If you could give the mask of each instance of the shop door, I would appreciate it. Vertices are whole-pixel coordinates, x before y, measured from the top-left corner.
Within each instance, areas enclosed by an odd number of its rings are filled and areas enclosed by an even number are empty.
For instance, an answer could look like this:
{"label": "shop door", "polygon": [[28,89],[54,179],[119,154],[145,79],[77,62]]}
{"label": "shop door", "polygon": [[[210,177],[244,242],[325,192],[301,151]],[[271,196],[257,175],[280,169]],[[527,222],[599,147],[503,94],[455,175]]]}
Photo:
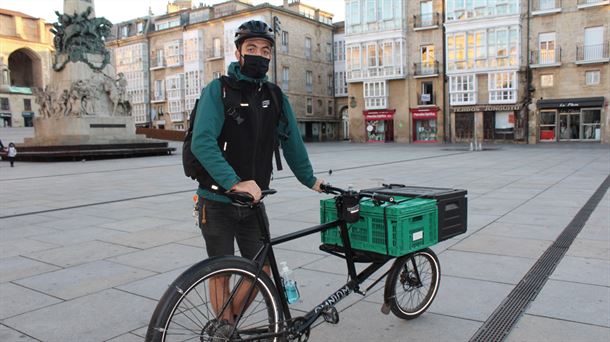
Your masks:
{"label": "shop door", "polygon": [[313,141],[313,130],[312,123],[310,122],[306,122],[305,125],[305,139],[303,139],[307,142],[309,142]]}
{"label": "shop door", "polygon": [[560,132],[559,137],[561,141],[580,140],[581,136],[580,113],[560,113],[560,119],[559,123],[560,127]]}

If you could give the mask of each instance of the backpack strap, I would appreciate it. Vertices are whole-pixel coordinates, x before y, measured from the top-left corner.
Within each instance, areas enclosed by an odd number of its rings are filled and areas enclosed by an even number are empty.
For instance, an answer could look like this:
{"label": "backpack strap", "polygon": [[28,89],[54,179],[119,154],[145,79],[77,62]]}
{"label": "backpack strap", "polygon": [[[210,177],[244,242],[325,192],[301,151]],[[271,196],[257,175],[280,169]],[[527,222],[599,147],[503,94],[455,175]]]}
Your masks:
{"label": "backpack strap", "polygon": [[225,115],[230,118],[236,121],[238,125],[244,122],[244,118],[240,114],[239,110],[242,98],[241,87],[232,79],[226,76],[222,76],[220,79],[221,85],[221,95],[222,99],[225,109]]}
{"label": "backpack strap", "polygon": [[[288,121],[285,115],[283,108],[283,95],[281,89],[276,85],[269,82],[265,82],[265,84],[268,89],[271,96],[272,101],[279,116],[278,121],[278,127],[280,123],[283,123],[287,132],[288,128]],[[282,139],[285,140],[288,138],[288,133],[283,132],[278,128],[278,133],[274,138],[274,154],[276,162],[276,167],[278,171],[283,170],[279,148],[279,141],[278,136],[282,136]]]}

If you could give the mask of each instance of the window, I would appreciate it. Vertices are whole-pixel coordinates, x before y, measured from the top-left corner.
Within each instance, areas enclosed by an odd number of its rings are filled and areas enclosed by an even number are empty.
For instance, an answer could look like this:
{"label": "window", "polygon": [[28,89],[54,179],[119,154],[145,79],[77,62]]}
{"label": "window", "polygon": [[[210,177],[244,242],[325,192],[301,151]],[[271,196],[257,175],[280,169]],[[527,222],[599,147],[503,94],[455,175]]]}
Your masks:
{"label": "window", "polygon": [[422,27],[433,26],[434,24],[433,19],[433,12],[432,1],[421,1],[420,4],[421,26]]}
{"label": "window", "polygon": [[556,129],[556,111],[546,111],[542,110],[544,111],[540,111],[540,141],[554,141],[556,134],[555,135]]}
{"label": "window", "polygon": [[24,111],[32,111],[31,100],[32,99],[23,99],[24,107]]}
{"label": "window", "polygon": [[555,32],[550,32],[546,33],[539,33],[539,46],[540,52],[538,64],[551,64],[556,62],[555,47]]}
{"label": "window", "polygon": [[586,71],[585,74],[586,85],[598,85],[600,82],[600,70],[592,70],[590,71]]}
{"label": "window", "polygon": [[541,75],[540,78],[541,87],[543,88],[547,88],[555,86],[554,85],[554,75],[550,74],[545,74],[547,75]]}
{"label": "window", "polygon": [[601,116],[601,109],[583,109],[581,113],[582,120],[583,140],[600,140],[601,136],[601,126],[600,122]]}
{"label": "window", "polygon": [[334,76],[335,86],[335,96],[346,96],[347,94],[347,85],[345,72],[335,72],[335,78]]}
{"label": "window", "polygon": [[377,21],[377,0],[365,0],[366,8],[366,14],[365,12],[366,22],[370,23]]}
{"label": "window", "polygon": [[216,58],[221,57],[221,42],[220,38],[214,38],[213,41],[213,47],[212,56],[210,57]]}
{"label": "window", "polygon": [[137,34],[139,35],[143,34],[144,30],[144,23],[142,22],[138,22],[137,25]]}
{"label": "window", "polygon": [[478,17],[515,14],[519,12],[519,0],[446,0],[446,6],[447,12],[446,16],[447,20],[460,20]]}
{"label": "window", "polygon": [[419,105],[427,105],[434,104],[433,82],[422,82],[421,87],[421,93],[419,96]]}
{"label": "window", "polygon": [[305,56],[307,59],[311,59],[312,47],[312,42],[311,38],[307,37],[305,39]]}
{"label": "window", "polygon": [[340,40],[342,41],[335,41],[334,44],[334,60],[337,61],[344,61],[345,59],[345,48],[344,41]]}
{"label": "window", "polygon": [[584,60],[593,60],[600,59],[604,57],[604,46],[603,42],[604,28],[602,25],[597,27],[593,27],[585,28],[584,45]]}
{"label": "window", "polygon": [[542,10],[547,10],[554,9],[556,0],[539,0],[539,9]]}
{"label": "window", "polygon": [[290,71],[289,67],[283,67],[282,70],[282,89],[286,92],[289,88],[290,74],[289,70]]}
{"label": "window", "polygon": [[327,95],[332,96],[333,96],[333,90],[334,86],[333,81],[333,76],[332,74],[328,74],[327,77]]}
{"label": "window", "polygon": [[387,107],[387,100],[388,94],[387,92],[386,81],[374,81],[372,82],[364,82],[363,86],[364,90],[365,109],[383,109]]}
{"label": "window", "polygon": [[219,79],[221,76],[221,72],[216,71],[214,72],[213,73],[213,78],[215,79]]}
{"label": "window", "polygon": [[450,87],[450,105],[475,104],[476,102],[476,75],[460,75],[458,76],[450,76],[449,81]]}
{"label": "window", "polygon": [[357,70],[361,69],[360,47],[361,46],[353,46],[347,48],[347,60],[346,67],[347,65],[347,70]]}
{"label": "window", "polygon": [[121,27],[121,36],[124,38],[129,36],[129,25],[126,25]]}
{"label": "window", "polygon": [[182,39],[178,40],[175,40],[168,43],[164,46],[166,61],[168,67],[182,65],[183,56],[182,53]]}
{"label": "window", "polygon": [[427,45],[425,46],[421,46],[421,52],[420,57],[423,71],[424,70],[428,70],[434,68],[435,63],[434,46],[435,45]]}
{"label": "window", "polygon": [[377,45],[375,44],[370,44],[368,45],[367,46],[367,66],[370,67],[374,67],[378,66],[377,61]]}
{"label": "window", "polygon": [[313,72],[311,71],[306,71],[306,90],[308,93],[312,93],[313,89]]}
{"label": "window", "polygon": [[488,74],[489,90],[489,103],[516,103],[517,87],[516,72],[501,72],[499,73],[492,73]]}
{"label": "window", "polygon": [[155,80],[154,87],[154,97],[153,101],[164,101],[165,99],[165,84],[164,80]]}
{"label": "window", "polygon": [[394,15],[394,11],[393,7],[394,1],[392,0],[382,0],[382,12],[383,20],[389,20],[393,19]]}
{"label": "window", "polygon": [[0,98],[0,110],[10,111],[9,99],[7,98]]}
{"label": "window", "polygon": [[157,49],[159,50],[156,50],[155,61],[155,66],[156,66],[160,67],[165,65],[164,52],[165,51],[161,49]]}
{"label": "window", "polygon": [[[167,96],[168,100],[179,100],[183,98],[183,88],[184,78],[183,74],[178,74],[166,77],[166,88]],[[170,112],[176,112],[179,110],[171,110],[170,108]]]}
{"label": "window", "polygon": [[333,116],[333,102],[332,100],[328,100],[327,113],[327,115],[331,116],[332,114]]}
{"label": "window", "polygon": [[348,19],[349,25],[360,24],[360,0],[355,0],[357,1],[351,1],[347,6],[349,16]]}
{"label": "window", "polygon": [[332,49],[333,51],[331,43],[327,43],[326,46],[326,60],[329,62],[333,62]]}
{"label": "window", "polygon": [[288,31],[282,31],[281,34],[281,51],[285,53],[287,53],[289,50],[289,35]]}
{"label": "window", "polygon": [[307,98],[306,101],[306,114],[310,115],[313,114],[313,102],[312,98]]}

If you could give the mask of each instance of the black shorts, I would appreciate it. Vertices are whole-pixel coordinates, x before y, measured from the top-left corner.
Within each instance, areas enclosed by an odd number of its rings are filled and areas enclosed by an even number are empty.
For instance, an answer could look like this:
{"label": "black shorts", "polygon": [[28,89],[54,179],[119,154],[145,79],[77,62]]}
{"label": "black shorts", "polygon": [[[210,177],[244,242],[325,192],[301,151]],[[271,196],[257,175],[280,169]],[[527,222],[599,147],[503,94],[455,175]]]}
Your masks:
{"label": "black shorts", "polygon": [[[254,259],[257,253],[263,245],[261,239],[262,235],[255,209],[231,204],[204,199],[200,199],[198,207],[199,211],[199,226],[201,230],[205,241],[207,253],[209,257],[235,254],[234,241],[237,241],[238,247],[242,256],[249,259]],[[264,206],[261,202],[260,209],[262,210],[264,218],[264,224],[268,226],[268,221]]]}

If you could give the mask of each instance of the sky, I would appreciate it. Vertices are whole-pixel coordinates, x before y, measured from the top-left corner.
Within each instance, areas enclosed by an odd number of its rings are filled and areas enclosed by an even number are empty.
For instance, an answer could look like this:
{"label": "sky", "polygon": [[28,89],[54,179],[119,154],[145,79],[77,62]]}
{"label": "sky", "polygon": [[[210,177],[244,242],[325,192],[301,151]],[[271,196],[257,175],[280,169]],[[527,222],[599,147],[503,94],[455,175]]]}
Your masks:
{"label": "sky", "polygon": [[[96,17],[104,17],[114,23],[125,21],[139,17],[147,16],[149,6],[155,15],[165,14],[166,8],[167,0],[94,0]],[[36,17],[45,19],[47,22],[52,23],[57,21],[57,16],[53,13],[57,10],[63,13],[63,0],[3,0],[0,4],[0,8],[18,11]],[[345,4],[343,0],[301,0],[304,3],[334,14],[333,22],[344,21]],[[202,2],[205,5],[210,5],[226,1],[227,0],[192,0],[193,5],[197,5]],[[281,0],[252,0],[252,4],[256,5],[267,2],[273,5],[280,5],[284,2]]]}

